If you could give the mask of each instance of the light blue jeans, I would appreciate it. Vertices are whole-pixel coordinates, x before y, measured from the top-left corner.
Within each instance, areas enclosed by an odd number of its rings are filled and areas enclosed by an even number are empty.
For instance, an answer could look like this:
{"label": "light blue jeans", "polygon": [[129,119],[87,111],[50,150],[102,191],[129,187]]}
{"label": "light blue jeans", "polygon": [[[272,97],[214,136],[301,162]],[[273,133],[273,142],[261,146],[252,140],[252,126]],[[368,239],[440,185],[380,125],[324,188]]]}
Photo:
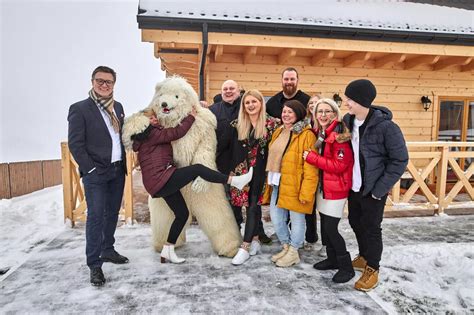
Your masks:
{"label": "light blue jeans", "polygon": [[[273,190],[270,203],[270,214],[273,225],[278,238],[281,244],[288,244],[297,249],[302,247],[305,238],[306,222],[304,213],[301,213],[282,208],[280,208],[276,205],[278,196],[279,186],[272,186]],[[291,225],[291,232],[288,225],[288,214],[290,215]]]}

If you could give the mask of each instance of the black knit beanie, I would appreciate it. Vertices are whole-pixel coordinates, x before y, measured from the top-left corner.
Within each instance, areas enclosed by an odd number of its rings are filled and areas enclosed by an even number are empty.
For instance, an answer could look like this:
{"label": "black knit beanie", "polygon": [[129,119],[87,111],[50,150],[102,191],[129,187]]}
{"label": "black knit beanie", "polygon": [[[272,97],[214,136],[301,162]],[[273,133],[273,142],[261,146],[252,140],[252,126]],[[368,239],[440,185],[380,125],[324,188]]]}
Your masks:
{"label": "black knit beanie", "polygon": [[347,86],[344,93],[346,96],[364,107],[369,108],[376,96],[376,89],[372,82],[368,80],[364,79],[360,79],[351,82]]}

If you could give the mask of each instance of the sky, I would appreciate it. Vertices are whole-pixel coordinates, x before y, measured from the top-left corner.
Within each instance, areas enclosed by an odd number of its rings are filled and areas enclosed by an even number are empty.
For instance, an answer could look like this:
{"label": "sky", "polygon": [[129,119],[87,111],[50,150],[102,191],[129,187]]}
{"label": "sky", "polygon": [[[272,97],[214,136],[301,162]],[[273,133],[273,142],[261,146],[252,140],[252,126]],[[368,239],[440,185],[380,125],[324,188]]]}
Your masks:
{"label": "sky", "polygon": [[67,141],[67,114],[70,105],[86,98],[91,87],[90,76],[94,68],[99,65],[111,66],[118,73],[114,96],[124,107],[126,114],[130,114],[147,106],[153,95],[155,84],[164,78],[164,73],[160,70],[160,61],[153,56],[153,44],[142,42],[136,19],[138,0],[99,1],[69,0],[56,1],[52,0],[0,0],[1,27],[0,63],[0,163],[9,162],[56,159],[60,159],[60,142]]}
{"label": "sky", "polygon": [[[436,216],[413,218],[385,218],[383,222],[384,248],[381,264],[379,285],[367,294],[354,290],[353,286],[361,272],[346,284],[336,284],[331,281],[334,271],[317,271],[311,266],[320,259],[314,251],[300,250],[301,264],[288,268],[276,268],[269,258],[282,248],[273,234],[273,245],[262,245],[262,252],[240,266],[232,266],[230,258],[219,257],[213,252],[209,241],[198,225],[189,226],[186,235],[187,243],[176,250],[178,255],[187,259],[183,264],[160,264],[160,254],[153,250],[150,224],[144,222],[132,225],[120,223],[115,234],[117,251],[129,258],[131,262],[125,265],[104,264],[103,268],[107,281],[101,289],[89,285],[89,275],[85,261],[85,245],[84,224],[79,222],[74,229],[63,222],[62,186],[55,186],[26,195],[0,201],[0,313],[74,313],[87,314],[91,313],[210,314],[246,313],[299,314],[406,314],[417,313],[440,314],[471,314],[474,309],[474,248],[474,216]],[[357,253],[357,244],[347,219],[343,218],[339,228],[353,258]],[[270,236],[274,231],[271,222],[264,222],[265,232]]]}

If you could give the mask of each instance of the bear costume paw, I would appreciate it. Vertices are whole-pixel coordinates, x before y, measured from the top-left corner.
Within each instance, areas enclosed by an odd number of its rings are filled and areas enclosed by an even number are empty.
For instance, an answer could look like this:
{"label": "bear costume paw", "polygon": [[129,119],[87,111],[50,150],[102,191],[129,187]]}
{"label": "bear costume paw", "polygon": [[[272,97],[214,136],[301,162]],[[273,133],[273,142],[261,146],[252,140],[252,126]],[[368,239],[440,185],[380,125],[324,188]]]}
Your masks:
{"label": "bear costume paw", "polygon": [[191,186],[192,190],[197,193],[206,192],[208,191],[209,187],[209,183],[200,177],[197,177],[193,182]]}
{"label": "bear costume paw", "polygon": [[122,135],[122,139],[124,146],[126,150],[131,150],[133,145],[133,141],[132,136],[142,133],[150,126],[150,121],[149,117],[145,116],[143,112],[138,112],[126,118],[123,127]]}

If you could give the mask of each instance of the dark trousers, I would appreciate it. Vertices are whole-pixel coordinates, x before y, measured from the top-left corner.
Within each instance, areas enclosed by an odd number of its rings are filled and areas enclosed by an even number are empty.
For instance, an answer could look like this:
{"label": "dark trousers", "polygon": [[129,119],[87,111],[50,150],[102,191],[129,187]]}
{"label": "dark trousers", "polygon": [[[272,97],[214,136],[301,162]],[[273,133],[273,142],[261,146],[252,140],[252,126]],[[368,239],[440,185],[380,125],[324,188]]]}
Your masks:
{"label": "dark trousers", "polygon": [[175,219],[172,224],[169,232],[167,242],[171,244],[175,244],[180,234],[184,227],[189,216],[189,211],[185,201],[181,194],[180,189],[195,179],[199,176],[208,182],[227,184],[228,176],[199,164],[198,164],[176,169],[163,188],[152,197],[162,197],[168,205],[175,215]]}
{"label": "dark trousers", "polygon": [[251,194],[249,196],[249,205],[246,209],[246,217],[245,230],[244,234],[243,241],[249,243],[252,241],[253,237],[259,235],[259,226],[262,225],[263,230],[263,226],[261,220],[262,213],[261,211],[261,207],[258,203],[258,196]]}
{"label": "dark trousers", "polygon": [[320,213],[321,219],[321,237],[327,241],[326,246],[329,251],[334,250],[337,257],[338,256],[342,256],[346,254],[347,250],[345,242],[343,238],[340,234],[338,230],[338,225],[340,221],[340,218],[333,217]]}
{"label": "dark trousers", "polygon": [[359,254],[365,258],[369,266],[377,270],[379,269],[379,265],[383,249],[381,223],[382,223],[385,204],[387,198],[387,194],[380,200],[373,199],[369,193],[367,196],[362,196],[362,192],[356,192],[350,191],[348,201],[348,205],[349,215],[348,213],[349,222],[356,236],[359,249]]}
{"label": "dark trousers", "polygon": [[315,203],[313,208],[313,212],[310,214],[306,214],[305,216],[306,224],[305,241],[309,243],[314,243],[318,241],[317,226],[317,224],[316,203]]}
{"label": "dark trousers", "polygon": [[86,247],[87,265],[91,268],[102,266],[102,262],[99,257],[103,254],[107,254],[114,251],[114,245],[115,241],[114,234],[117,226],[118,216],[122,201],[125,179],[125,173],[122,165],[118,164],[109,168],[105,173],[99,174],[97,169],[91,173],[84,176],[83,181],[87,207],[86,236]]}
{"label": "dark trousers", "polygon": [[[258,217],[257,218],[257,228],[254,236],[258,235],[259,236],[263,236],[265,233],[263,226],[263,223],[261,219],[262,214],[260,205],[256,205],[256,207],[251,209],[247,209],[246,215],[248,219],[249,218],[249,214],[252,218],[254,213],[257,213]],[[243,223],[242,208],[241,206],[235,206],[231,204],[231,207],[239,229],[240,231],[241,225]],[[230,196],[229,185],[225,185],[225,189],[227,197],[230,203]],[[244,235],[244,241],[247,242],[247,241]],[[247,232],[247,223],[245,229]],[[251,237],[250,239],[249,243],[250,241],[251,243]]]}

